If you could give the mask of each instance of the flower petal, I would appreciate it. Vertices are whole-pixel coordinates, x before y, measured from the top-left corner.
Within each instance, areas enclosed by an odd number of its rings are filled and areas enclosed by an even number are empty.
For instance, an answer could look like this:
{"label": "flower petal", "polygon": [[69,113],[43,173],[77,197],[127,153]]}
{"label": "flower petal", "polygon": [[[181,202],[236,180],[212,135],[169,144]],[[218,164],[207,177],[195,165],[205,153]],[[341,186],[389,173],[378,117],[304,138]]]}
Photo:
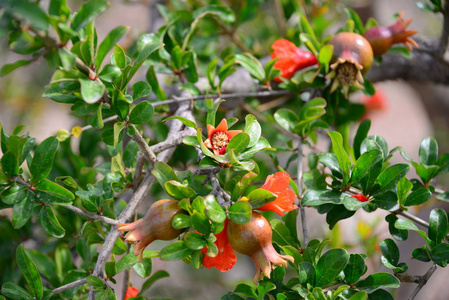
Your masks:
{"label": "flower petal", "polygon": [[217,131],[227,132],[228,128],[227,122],[225,118],[224,117],[216,128],[216,132]]}
{"label": "flower petal", "polygon": [[226,132],[227,135],[229,139],[231,139],[236,135],[242,132],[242,130],[230,130]]}

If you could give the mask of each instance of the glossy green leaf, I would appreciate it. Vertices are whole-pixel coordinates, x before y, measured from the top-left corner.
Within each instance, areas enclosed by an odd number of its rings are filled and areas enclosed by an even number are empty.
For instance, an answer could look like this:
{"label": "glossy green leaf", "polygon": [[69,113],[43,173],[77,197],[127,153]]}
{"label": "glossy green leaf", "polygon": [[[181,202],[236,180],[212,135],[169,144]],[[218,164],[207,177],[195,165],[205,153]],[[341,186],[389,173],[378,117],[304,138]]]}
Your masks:
{"label": "glossy green leaf", "polygon": [[428,262],[432,260],[431,259],[429,251],[428,251],[426,246],[421,247],[423,248],[418,248],[413,250],[412,255],[413,258],[424,262]]}
{"label": "glossy green leaf", "polygon": [[283,222],[277,219],[270,220],[270,224],[273,230],[272,237],[273,242],[277,244],[282,247],[287,246],[295,246],[296,244],[289,229]]}
{"label": "glossy green leaf", "polygon": [[206,245],[206,241],[203,235],[193,232],[188,232],[184,237],[184,243],[186,247],[192,250],[199,250],[203,249]]}
{"label": "glossy green leaf", "polygon": [[319,156],[319,162],[328,167],[332,174],[333,175],[339,178],[343,178],[342,174],[337,157],[334,153],[320,153]]}
{"label": "glossy green leaf", "polygon": [[101,43],[98,48],[97,54],[95,60],[95,66],[97,70],[100,69],[102,63],[107,54],[122,37],[128,32],[129,28],[128,26],[118,26],[108,33],[104,40]]}
{"label": "glossy green leaf", "polygon": [[105,65],[99,75],[99,77],[102,81],[107,82],[114,82],[122,73],[119,67],[115,65],[109,64],[107,65]]}
{"label": "glossy green leaf", "polygon": [[355,213],[355,211],[350,211],[346,209],[344,205],[333,205],[326,215],[326,221],[329,225],[329,229],[331,229],[341,220],[346,219],[352,217]]}
{"label": "glossy green leaf", "polygon": [[20,67],[25,66],[31,63],[31,61],[27,60],[19,60],[13,63],[3,65],[1,69],[0,70],[0,77],[4,76],[10,73]]}
{"label": "glossy green leaf", "polygon": [[372,122],[368,119],[361,122],[355,135],[353,145],[355,158],[358,159],[360,156],[360,148],[363,141],[367,136],[370,128],[371,123]]}
{"label": "glossy green leaf", "polygon": [[411,221],[407,219],[403,219],[401,218],[396,221],[394,225],[395,227],[395,228],[403,230],[411,230],[415,231],[421,236],[429,243],[430,241],[427,236],[425,232],[421,230],[419,230],[417,226]]}
{"label": "glossy green leaf", "polygon": [[318,56],[318,60],[321,65],[325,67],[325,72],[328,73],[329,69],[329,64],[333,54],[333,49],[334,49],[333,45],[327,44],[321,48]]}
{"label": "glossy green leaf", "polygon": [[340,204],[344,199],[345,194],[339,191],[335,190],[323,190],[325,191],[310,190],[305,194],[303,199],[302,200],[302,205],[307,206],[316,206],[324,204]]}
{"label": "glossy green leaf", "polygon": [[147,101],[143,101],[134,107],[134,108],[131,112],[129,118],[129,122],[133,124],[143,124],[147,122],[152,118],[154,110],[153,106]]}
{"label": "glossy green leaf", "polygon": [[156,162],[153,169],[152,173],[156,178],[158,181],[162,186],[168,181],[172,180],[177,181],[179,182],[180,180],[176,174],[171,167],[167,164],[163,162]]}
{"label": "glossy green leaf", "polygon": [[3,190],[0,195],[1,196],[0,198],[5,204],[12,205],[21,201],[27,197],[29,192],[27,187],[26,186],[16,185],[12,185],[7,189]]}
{"label": "glossy green leaf", "polygon": [[384,258],[391,264],[394,266],[397,266],[399,262],[399,256],[400,254],[399,249],[396,244],[392,239],[386,239],[384,240],[379,242],[379,245]]}
{"label": "glossy green leaf", "polygon": [[429,219],[429,224],[428,235],[429,239],[433,241],[437,245],[443,241],[447,235],[449,230],[448,222],[448,218],[446,212],[442,209],[433,209],[430,214]]}
{"label": "glossy green leaf", "polygon": [[24,276],[30,290],[34,297],[38,299],[42,299],[43,295],[43,287],[42,280],[38,271],[36,267],[26,253],[24,248],[21,243],[16,250],[16,260],[17,264],[22,271],[23,275]]}
{"label": "glossy green leaf", "polygon": [[408,236],[408,231],[406,230],[402,230],[398,229],[394,226],[396,221],[399,219],[395,216],[396,215],[390,214],[385,217],[385,219],[389,225],[389,231],[392,236],[397,240],[399,241],[403,241],[407,240]]}
{"label": "glossy green leaf", "polygon": [[438,157],[438,146],[437,142],[434,138],[430,137],[425,137],[421,143],[419,150],[419,157],[420,163],[422,163],[426,165],[436,165]]}
{"label": "glossy green leaf", "polygon": [[47,204],[71,204],[72,200],[76,198],[70,191],[54,182],[47,179],[43,179],[36,187],[36,197],[41,201]]}
{"label": "glossy green leaf", "polygon": [[27,195],[19,202],[16,202],[13,207],[12,218],[12,222],[14,229],[18,229],[24,226],[30,218],[33,212],[34,204],[32,200],[34,196],[31,191],[27,191]]}
{"label": "glossy green leaf", "polygon": [[102,99],[106,89],[103,83],[96,81],[88,79],[79,79],[79,80],[81,87],[81,94],[82,98],[86,103],[90,104],[95,103],[101,99]]}
{"label": "glossy green leaf", "polygon": [[348,14],[350,19],[354,21],[355,29],[354,27],[355,31],[354,32],[359,34],[362,35],[363,35],[364,31],[364,26],[360,18],[357,13],[353,10],[349,8],[347,8],[346,11]]}
{"label": "glossy green leaf", "polygon": [[238,154],[238,158],[241,160],[247,160],[251,158],[256,154],[264,150],[270,150],[274,151],[274,150],[266,139],[262,137],[260,137],[256,144],[252,147],[251,148],[247,148],[246,151],[239,155]]}
{"label": "glossy green leaf", "polygon": [[65,230],[64,229],[59,222],[51,207],[49,205],[45,205],[47,206],[42,207],[38,216],[39,223],[46,232],[51,235],[58,238],[62,238],[65,234]]}
{"label": "glossy green leaf", "polygon": [[397,196],[394,192],[390,191],[387,192],[379,195],[375,195],[373,200],[372,203],[376,205],[376,206],[385,210],[392,211],[399,209],[399,205],[398,201]]}
{"label": "glossy green leaf", "polygon": [[331,283],[338,277],[339,273],[343,271],[349,261],[350,256],[345,249],[332,249],[323,254],[318,261],[316,268],[316,286],[324,286]]}
{"label": "glossy green leaf", "polygon": [[83,4],[78,12],[75,16],[71,24],[71,29],[76,32],[87,25],[87,24],[91,22],[106,9],[109,5],[107,1],[99,0],[93,0]]}
{"label": "glossy green leaf", "polygon": [[380,150],[374,149],[364,153],[359,157],[354,166],[351,173],[350,183],[355,183],[359,181],[371,170],[372,166],[382,160],[382,154]]}
{"label": "glossy green leaf", "polygon": [[125,87],[126,85],[129,81],[135,74],[140,68],[147,58],[155,51],[159,48],[163,46],[164,45],[158,42],[154,42],[152,43],[148,43],[145,47],[138,55],[128,75],[127,80],[126,80],[122,83],[122,87]]}
{"label": "glossy green leaf", "polygon": [[350,256],[347,264],[343,271],[344,277],[344,282],[349,284],[353,284],[359,280],[362,275],[366,273],[367,269],[367,267],[362,256],[359,254],[350,254]]}
{"label": "glossy green leaf", "polygon": [[228,212],[230,219],[234,222],[238,224],[244,224],[248,223],[251,219],[252,213],[251,206],[248,202],[244,201],[238,201],[231,206]]}
{"label": "glossy green leaf", "polygon": [[250,135],[244,132],[241,132],[236,135],[231,139],[226,147],[226,152],[231,152],[229,151],[234,150],[234,153],[237,155],[245,150],[248,146],[250,142]]}
{"label": "glossy green leaf", "polygon": [[447,243],[443,243],[439,244],[431,250],[430,254],[432,261],[433,261],[437,264],[442,267],[446,267],[449,259],[449,244]]}
{"label": "glossy green leaf", "polygon": [[333,150],[337,157],[341,171],[343,175],[343,183],[341,184],[345,185],[349,180],[351,164],[349,157],[344,148],[343,143],[343,139],[340,133],[338,132],[329,132],[328,134],[331,138],[332,142],[332,146]]}
{"label": "glossy green leaf", "polygon": [[256,117],[250,114],[249,114],[245,116],[245,125],[244,132],[248,134],[250,138],[250,141],[247,147],[252,147],[258,142],[261,135],[262,130],[260,125],[258,122]]}
{"label": "glossy green leaf", "polygon": [[33,299],[33,297],[28,291],[12,282],[7,282],[2,285],[1,293],[5,296],[11,299],[25,299],[23,300]]}
{"label": "glossy green leaf", "polygon": [[246,284],[242,283],[237,285],[234,291],[234,293],[237,293],[248,297],[252,297],[256,298],[257,296],[257,295],[252,287]]}
{"label": "glossy green leaf", "polygon": [[399,279],[392,275],[388,273],[375,273],[368,276],[368,277],[363,280],[359,281],[356,285],[357,289],[363,290],[369,293],[371,293],[381,288],[397,288],[401,285]]}
{"label": "glossy green leaf", "polygon": [[145,259],[144,259],[140,262],[136,263],[133,267],[133,269],[139,277],[144,278],[145,278],[151,275],[152,271],[152,260],[151,258],[147,258]]}
{"label": "glossy green leaf", "polygon": [[149,278],[144,282],[140,291],[140,293],[142,293],[151,287],[157,280],[167,277],[169,277],[169,273],[163,270],[158,270],[160,271],[157,271]]}
{"label": "glossy green leaf", "polygon": [[204,214],[212,221],[218,223],[222,223],[226,219],[226,215],[222,208],[219,204],[214,196],[209,195],[205,197],[204,198],[203,202],[205,206]]}
{"label": "glossy green leaf", "polygon": [[175,229],[179,229],[186,228],[191,226],[191,223],[190,216],[182,214],[178,214],[176,215],[175,215],[172,221],[172,225]]}
{"label": "glossy green leaf", "polygon": [[218,58],[217,58],[210,60],[210,61],[207,68],[207,73],[206,73],[209,83],[210,86],[214,89],[216,85],[215,84],[216,71],[216,67],[218,63]]}
{"label": "glossy green leaf", "polygon": [[172,116],[174,117],[169,117],[163,120],[165,122],[169,120],[175,119],[180,121],[185,125],[192,128],[197,129],[197,126],[195,122],[191,120],[178,116]]}
{"label": "glossy green leaf", "polygon": [[48,15],[39,7],[38,3],[31,2],[24,0],[8,0],[6,1],[2,1],[2,6],[9,12],[25,23],[30,25],[35,29],[39,31],[43,31],[47,30],[50,24],[50,20]]}
{"label": "glossy green leaf", "polygon": [[410,194],[408,195],[403,204],[406,206],[419,205],[423,204],[426,202],[431,198],[432,194],[429,190],[430,189],[422,187],[414,191]]}
{"label": "glossy green leaf", "polygon": [[101,289],[104,288],[105,284],[103,281],[103,280],[96,276],[92,275],[91,275],[86,278],[87,284],[97,289]]}
{"label": "glossy green leaf", "polygon": [[398,182],[397,187],[397,193],[398,199],[401,204],[404,204],[406,198],[408,194],[412,189],[413,188],[413,184],[405,177],[404,177]]}
{"label": "glossy green leaf", "polygon": [[[207,234],[211,233],[211,228],[212,230],[211,224],[208,218],[202,214],[198,212],[194,212],[191,216],[190,220],[192,225],[195,230],[203,234]],[[199,250],[197,249],[192,249],[195,250]]]}
{"label": "glossy green leaf", "polygon": [[158,98],[158,99],[163,100],[167,99],[166,93],[160,85],[156,76],[155,69],[154,71],[154,66],[150,66],[146,74],[146,79],[151,86],[153,91]]}
{"label": "glossy green leaf", "polygon": [[116,122],[113,126],[113,147],[116,148],[118,144],[121,140],[121,133],[125,127],[126,123],[127,122]]}
{"label": "glossy green leaf", "polygon": [[235,57],[235,63],[240,65],[244,68],[249,71],[250,75],[254,78],[260,83],[264,82],[265,76],[265,72],[263,67],[259,60],[252,55],[248,53],[243,53],[241,54],[236,54]]}
{"label": "glossy green leaf", "polygon": [[180,260],[186,257],[192,253],[193,251],[186,246],[184,242],[184,241],[179,240],[181,241],[176,241],[163,248],[160,252],[160,259],[163,260]]}
{"label": "glossy green leaf", "polygon": [[275,201],[278,196],[275,194],[265,189],[256,189],[250,192],[247,197],[249,201],[248,201],[252,208],[255,209],[259,208],[270,202]]}
{"label": "glossy green leaf", "polygon": [[389,154],[388,149],[388,145],[386,141],[383,137],[375,135],[373,136],[369,136],[363,140],[362,145],[361,143],[360,149],[361,153],[363,153],[369,151],[373,149],[378,149],[382,151],[384,160],[385,159],[387,159]]}
{"label": "glossy green leaf", "polygon": [[395,164],[382,171],[376,180],[374,184],[373,193],[376,194],[380,194],[385,192],[394,187],[399,180],[403,178],[407,174],[411,167],[407,164]]}
{"label": "glossy green leaf", "polygon": [[31,161],[30,171],[32,175],[32,180],[34,184],[38,184],[42,180],[48,176],[51,170],[53,165],[53,161],[58,147],[58,140],[54,137],[49,137],[40,143],[35,152],[33,158],[32,163]]}
{"label": "glossy green leaf", "polygon": [[148,82],[144,81],[137,81],[132,87],[133,96],[133,100],[136,101],[141,98],[146,97],[150,95],[152,90],[151,87]]}
{"label": "glossy green leaf", "polygon": [[366,291],[360,291],[354,294],[349,298],[347,299],[350,300],[368,300],[368,295]]}
{"label": "glossy green leaf", "polygon": [[179,182],[175,181],[169,181],[164,184],[165,189],[169,195],[177,199],[191,198],[192,199],[196,196],[196,192],[190,187],[185,186]]}
{"label": "glossy green leaf", "polygon": [[314,266],[309,262],[302,262],[299,264],[298,273],[298,278],[300,283],[304,286],[308,284],[315,286],[316,276],[316,271]]}
{"label": "glossy green leaf", "polygon": [[[120,258],[120,259],[116,264],[117,274],[121,272],[130,268],[139,262],[139,256],[135,256],[133,250],[132,253],[129,253]],[[153,250],[145,250],[143,253],[143,259],[158,257],[158,252]]]}
{"label": "glossy green leaf", "polygon": [[297,115],[291,110],[283,108],[281,108],[275,112],[274,117],[277,123],[285,129],[291,132],[292,132],[296,124],[298,123],[299,119]]}

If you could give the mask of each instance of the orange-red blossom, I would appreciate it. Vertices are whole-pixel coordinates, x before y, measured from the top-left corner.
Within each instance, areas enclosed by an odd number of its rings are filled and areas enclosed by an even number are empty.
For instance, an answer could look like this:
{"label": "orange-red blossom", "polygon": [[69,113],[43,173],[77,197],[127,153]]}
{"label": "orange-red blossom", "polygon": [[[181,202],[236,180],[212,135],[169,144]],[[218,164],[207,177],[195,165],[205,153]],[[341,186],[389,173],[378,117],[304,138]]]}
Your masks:
{"label": "orange-red blossom", "polygon": [[216,128],[211,125],[207,125],[208,139],[203,143],[206,147],[211,149],[215,155],[222,155],[226,152],[226,148],[230,140],[237,134],[243,132],[240,130],[228,130],[228,127],[226,119],[222,119],[222,120]]}

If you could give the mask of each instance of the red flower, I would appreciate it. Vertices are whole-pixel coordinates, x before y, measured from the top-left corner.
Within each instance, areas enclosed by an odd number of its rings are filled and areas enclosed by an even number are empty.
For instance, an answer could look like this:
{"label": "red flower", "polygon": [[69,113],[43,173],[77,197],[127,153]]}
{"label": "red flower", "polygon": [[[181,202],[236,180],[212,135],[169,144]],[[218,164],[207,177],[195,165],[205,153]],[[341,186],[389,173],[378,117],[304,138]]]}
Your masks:
{"label": "red flower", "polygon": [[223,155],[226,151],[227,145],[232,138],[236,135],[242,132],[241,130],[228,130],[228,127],[226,119],[222,119],[220,123],[216,128],[211,125],[207,125],[208,139],[204,143],[205,147],[212,149],[215,155]]}
{"label": "red flower", "polygon": [[273,175],[269,175],[266,179],[265,183],[261,188],[269,191],[279,196],[272,202],[268,203],[261,207],[256,210],[268,211],[272,211],[276,213],[281,216],[284,216],[286,212],[294,210],[298,208],[298,206],[293,204],[296,198],[295,194],[292,190],[288,188],[289,184],[290,177],[288,173],[284,172],[278,172]]}
{"label": "red flower", "polygon": [[369,201],[369,198],[365,196],[362,194],[358,194],[351,196],[351,198],[355,198],[361,202],[364,202]]}
{"label": "red flower", "polygon": [[[225,272],[233,268],[236,262],[237,258],[229,242],[227,234],[227,229],[228,221],[226,219],[224,229],[220,233],[215,235],[217,240],[214,242],[218,249],[218,254],[214,257],[209,256],[205,255],[203,259],[203,264],[206,268],[211,269],[209,268],[216,267],[220,272]],[[201,252],[205,254],[207,253],[207,249],[208,248],[204,247]]]}
{"label": "red flower", "polygon": [[[287,78],[291,78],[297,71],[313,65],[317,64],[318,62],[315,56],[311,53],[301,49],[291,42],[285,39],[281,39],[274,42],[272,46],[273,52],[271,55],[271,59],[280,58],[274,63],[274,68],[281,70],[281,77]],[[281,82],[283,81],[278,77],[273,80]]]}
{"label": "red flower", "polygon": [[369,118],[369,117],[372,113],[377,111],[381,112],[386,110],[388,105],[384,95],[380,88],[376,88],[376,91],[374,95],[369,97],[363,97],[363,103],[365,107],[365,113],[362,119],[364,119]]}
{"label": "red flower", "polygon": [[127,290],[125,295],[124,300],[127,300],[125,299],[136,297],[139,293],[138,289],[136,287],[132,286],[129,286]]}

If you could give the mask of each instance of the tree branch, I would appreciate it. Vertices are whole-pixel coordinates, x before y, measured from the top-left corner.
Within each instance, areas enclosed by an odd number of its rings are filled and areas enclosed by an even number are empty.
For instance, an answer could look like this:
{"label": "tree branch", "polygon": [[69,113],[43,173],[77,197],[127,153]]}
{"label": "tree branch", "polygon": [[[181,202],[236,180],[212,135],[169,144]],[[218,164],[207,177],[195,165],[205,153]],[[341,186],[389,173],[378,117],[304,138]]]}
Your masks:
{"label": "tree branch", "polygon": [[147,161],[151,163],[152,164],[156,163],[157,159],[154,153],[141,134],[135,127],[136,126],[132,125],[135,129],[135,133],[133,134],[133,138],[136,142]]}
{"label": "tree branch", "polygon": [[392,212],[397,215],[400,215],[411,220],[416,223],[427,228],[429,228],[429,223],[423,220],[418,217],[407,212],[401,210],[397,210],[397,211]]}
{"label": "tree branch", "polygon": [[306,212],[301,200],[302,199],[303,187],[302,183],[303,171],[303,145],[301,137],[298,136],[297,141],[298,139],[298,148],[297,152],[298,156],[297,167],[297,183],[299,194],[299,205],[301,222],[304,241],[304,248],[308,243],[308,233],[306,221]]}
{"label": "tree branch", "polygon": [[425,275],[421,276],[418,286],[417,286],[408,300],[413,300],[424,286],[433,274],[437,268],[436,264],[433,264],[430,268],[426,273]]}
{"label": "tree branch", "polygon": [[443,24],[443,31],[438,44],[437,53],[438,56],[443,57],[446,51],[448,45],[449,39],[449,1],[445,0],[447,1],[444,1]]}
{"label": "tree branch", "polygon": [[86,283],[87,282],[86,278],[84,278],[67,284],[57,288],[53,290],[52,291],[53,294],[58,294],[64,292],[64,291],[72,289],[82,285]]}
{"label": "tree branch", "polygon": [[117,225],[119,222],[116,220],[103,216],[99,215],[86,211],[74,206],[70,205],[60,205],[63,207],[72,211],[77,214],[81,215],[90,219],[100,221],[107,224],[113,225]]}

